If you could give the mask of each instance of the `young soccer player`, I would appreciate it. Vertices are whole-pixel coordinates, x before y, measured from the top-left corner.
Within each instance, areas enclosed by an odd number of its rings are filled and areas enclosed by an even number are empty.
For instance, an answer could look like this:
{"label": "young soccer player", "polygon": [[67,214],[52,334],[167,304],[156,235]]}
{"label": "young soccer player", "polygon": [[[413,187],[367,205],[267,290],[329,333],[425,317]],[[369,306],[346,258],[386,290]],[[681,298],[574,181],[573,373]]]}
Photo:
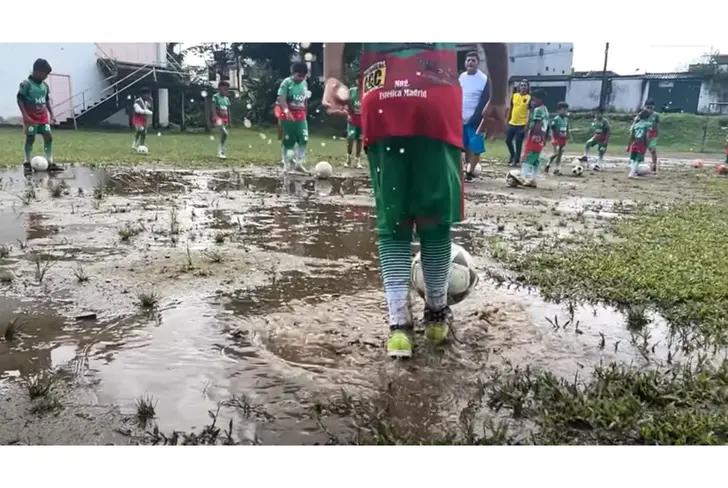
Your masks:
{"label": "young soccer player", "polygon": [[522,169],[521,173],[525,181],[525,186],[536,187],[536,179],[540,163],[540,156],[544,147],[549,127],[549,115],[548,110],[544,104],[545,92],[540,89],[534,89],[531,94],[532,107],[528,123],[526,141],[523,151],[526,157],[522,165]]}
{"label": "young soccer player", "polygon": [[349,98],[347,128],[347,161],[344,167],[350,167],[352,164],[352,154],[354,143],[356,143],[356,169],[362,169],[360,158],[362,147],[361,105],[361,99],[359,90],[361,85],[361,74],[358,75],[356,85],[349,88]]}
{"label": "young soccer player", "polygon": [[36,135],[40,134],[44,141],[44,153],[49,165],[47,170],[52,171],[63,170],[53,162],[53,151],[52,146],[53,140],[51,132],[51,124],[56,124],[49,98],[49,86],[45,81],[52,70],[47,60],[39,58],[34,62],[31,75],[20,83],[17,95],[17,103],[22,116],[25,139],[23,168],[26,172],[31,171],[30,162]]}
{"label": "young soccer player", "polygon": [[218,85],[218,92],[213,95],[212,99],[213,111],[212,116],[214,125],[219,128],[220,134],[220,138],[218,148],[218,158],[222,159],[226,159],[225,150],[225,146],[228,136],[228,129],[230,126],[230,110],[231,102],[229,96],[229,81],[222,80]]}
{"label": "young soccer player", "polygon": [[282,147],[282,156],[285,163],[285,172],[290,168],[305,173],[309,173],[304,165],[306,148],[308,140],[307,109],[308,87],[306,80],[309,71],[305,62],[294,62],[291,68],[292,75],[282,81],[278,91],[278,104],[281,108],[281,122],[283,134]]}
{"label": "young soccer player", "polygon": [[603,159],[607,149],[610,132],[610,127],[608,121],[604,116],[604,111],[601,107],[597,109],[594,120],[591,125],[592,135],[585,145],[584,154],[580,159],[581,162],[587,162],[589,151],[593,146],[597,145],[598,155],[598,162],[593,165],[592,169],[596,171],[600,170],[603,163]]}
{"label": "young soccer player", "polygon": [[568,140],[570,132],[568,113],[569,105],[563,101],[557,104],[557,113],[551,121],[550,129],[552,136],[552,141],[553,153],[548,162],[545,168],[545,172],[548,173],[551,166],[555,162],[553,175],[561,175],[560,165],[563,152]]}
{"label": "young soccer player", "polygon": [[651,155],[651,169],[653,173],[657,172],[658,157],[657,154],[657,144],[660,122],[660,116],[655,110],[655,105],[654,100],[648,99],[645,103],[644,110],[648,110],[649,116],[648,121],[651,125],[648,135],[647,147]]}
{"label": "young soccer player", "polygon": [[639,176],[637,169],[640,164],[644,162],[644,156],[648,147],[649,139],[649,132],[653,124],[650,120],[650,112],[644,108],[638,115],[637,119],[632,125],[630,129],[630,136],[627,149],[630,155],[630,169],[628,177],[635,178]]}
{"label": "young soccer player", "polygon": [[153,113],[153,103],[150,89],[146,87],[141,89],[140,94],[134,101],[133,109],[134,111],[132,122],[135,132],[135,137],[131,148],[135,150],[141,146],[145,146],[146,136],[147,131],[148,119]]}
{"label": "young soccer player", "polygon": [[[463,204],[461,159],[462,143],[461,91],[458,81],[456,45],[435,43],[364,43],[360,62],[363,78],[361,98],[363,131],[376,205],[379,256],[389,314],[390,333],[386,348],[389,357],[411,357],[413,348],[413,322],[409,300],[410,272],[412,260],[411,245],[414,229],[419,234],[426,291],[424,321],[426,338],[433,344],[441,344],[447,337],[453,317],[447,302],[447,286],[451,261],[451,226],[462,219]],[[482,112],[487,133],[494,136],[504,132],[507,92],[507,49],[505,44],[485,44],[491,85],[491,99]],[[323,102],[330,113],[343,113],[348,102],[347,91],[340,81],[343,76],[343,44],[327,43],[325,47],[325,71],[326,81]]]}

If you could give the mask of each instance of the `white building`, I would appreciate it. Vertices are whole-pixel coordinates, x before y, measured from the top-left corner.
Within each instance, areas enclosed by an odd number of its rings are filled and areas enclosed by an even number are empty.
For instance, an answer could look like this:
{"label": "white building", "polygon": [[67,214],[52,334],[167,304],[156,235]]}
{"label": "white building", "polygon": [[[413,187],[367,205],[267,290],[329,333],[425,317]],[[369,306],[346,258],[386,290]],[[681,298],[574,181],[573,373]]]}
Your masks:
{"label": "white building", "polygon": [[[508,43],[509,69],[509,75],[523,77],[557,75],[568,75],[572,73],[573,51],[573,43],[566,43],[552,42],[550,43]],[[481,60],[481,70],[487,71],[486,57],[482,47],[467,43],[458,45],[458,61],[460,69],[464,68],[465,55],[468,51],[475,50],[479,52]]]}
{"label": "white building", "polygon": [[53,70],[47,81],[50,88],[50,99],[59,124],[74,125],[78,121],[86,120],[90,124],[111,120],[125,126],[126,120],[125,111],[126,99],[143,85],[157,88],[154,96],[159,126],[168,126],[168,97],[167,88],[162,88],[158,82],[161,73],[169,73],[166,43],[0,43],[0,124],[17,124],[21,122],[16,96],[20,82],[31,74],[33,62],[38,58],[46,58]]}

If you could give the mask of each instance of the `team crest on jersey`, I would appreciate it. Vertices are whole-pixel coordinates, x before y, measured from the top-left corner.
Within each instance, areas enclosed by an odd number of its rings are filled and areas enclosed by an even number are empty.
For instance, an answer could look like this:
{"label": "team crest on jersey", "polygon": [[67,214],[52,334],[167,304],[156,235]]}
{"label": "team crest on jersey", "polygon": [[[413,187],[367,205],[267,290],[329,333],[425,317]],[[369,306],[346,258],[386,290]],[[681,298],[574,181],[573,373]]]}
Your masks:
{"label": "team crest on jersey", "polygon": [[365,70],[363,76],[363,92],[365,94],[372,90],[383,87],[386,79],[386,61],[379,61]]}

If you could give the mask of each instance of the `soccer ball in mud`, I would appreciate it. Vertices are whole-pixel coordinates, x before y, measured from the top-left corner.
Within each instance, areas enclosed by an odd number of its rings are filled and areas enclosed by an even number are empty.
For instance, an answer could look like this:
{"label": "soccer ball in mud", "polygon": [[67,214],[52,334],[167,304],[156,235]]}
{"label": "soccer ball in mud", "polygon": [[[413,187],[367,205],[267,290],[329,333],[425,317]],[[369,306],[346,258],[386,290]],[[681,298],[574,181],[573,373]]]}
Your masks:
{"label": "soccer ball in mud", "polygon": [[325,161],[320,161],[322,162],[317,163],[314,169],[314,173],[316,178],[323,179],[327,179],[331,177],[333,173],[333,168],[331,164]]}
{"label": "soccer ball in mud", "polygon": [[571,172],[572,176],[579,177],[583,175],[584,169],[581,163],[577,161],[576,163],[572,165],[571,170]]}
{"label": "soccer ball in mud", "polygon": [[475,177],[480,177],[482,171],[482,167],[480,163],[477,163],[473,169],[473,171],[472,172]]}
{"label": "soccer ball in mud", "polygon": [[[450,276],[448,282],[448,304],[452,305],[460,302],[466,298],[478,282],[478,276],[474,267],[471,255],[463,248],[456,244],[452,244]],[[414,259],[411,270],[411,281],[414,288],[421,297],[425,297],[425,286],[421,260],[421,253],[418,253]]]}
{"label": "soccer ball in mud", "polygon": [[506,182],[509,187],[517,187],[524,184],[525,182],[519,170],[512,170],[508,172],[506,178]]}
{"label": "soccer ball in mud", "polygon": [[47,171],[49,164],[46,158],[42,156],[34,156],[30,162],[31,166],[34,171]]}
{"label": "soccer ball in mud", "polygon": [[148,154],[149,151],[147,147],[143,145],[139,145],[136,150],[138,154]]}
{"label": "soccer ball in mud", "polygon": [[636,172],[638,176],[646,176],[650,174],[651,170],[649,165],[642,163],[644,164],[639,164],[636,169]]}
{"label": "soccer ball in mud", "polygon": [[724,164],[718,164],[716,167],[716,173],[719,175],[728,175],[728,165]]}

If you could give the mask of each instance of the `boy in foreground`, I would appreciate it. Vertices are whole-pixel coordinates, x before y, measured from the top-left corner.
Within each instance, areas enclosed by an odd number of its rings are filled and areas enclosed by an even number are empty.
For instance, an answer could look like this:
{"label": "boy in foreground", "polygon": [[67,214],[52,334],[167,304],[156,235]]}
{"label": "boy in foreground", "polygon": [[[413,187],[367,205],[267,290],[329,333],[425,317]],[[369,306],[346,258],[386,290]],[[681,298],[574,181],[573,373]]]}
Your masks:
{"label": "boy in foreground", "polygon": [[[447,302],[447,286],[451,261],[451,226],[463,218],[461,159],[462,144],[461,91],[458,81],[456,44],[424,43],[364,43],[361,57],[362,83],[362,123],[376,205],[379,256],[389,314],[390,333],[386,348],[389,357],[410,358],[413,350],[413,321],[409,301],[410,273],[412,260],[411,243],[415,229],[420,237],[423,273],[426,288],[424,322],[426,339],[435,345],[446,341],[453,317]],[[505,44],[484,44],[492,84],[490,101],[483,110],[484,124],[490,136],[501,134],[505,126],[507,79],[507,49]],[[329,113],[344,113],[350,96],[342,81],[344,44],[326,43],[324,52],[326,81],[323,102]]]}
{"label": "boy in foreground", "polygon": [[644,156],[647,150],[649,141],[649,132],[653,124],[649,119],[651,113],[647,110],[642,110],[638,115],[636,120],[632,125],[630,129],[630,136],[627,149],[630,155],[630,161],[629,165],[630,169],[628,178],[636,178],[639,176],[638,169],[639,165],[644,162]]}
{"label": "boy in foreground", "polygon": [[56,124],[49,98],[49,86],[45,81],[52,70],[48,62],[44,59],[39,58],[34,62],[31,75],[20,83],[17,95],[17,103],[21,113],[23,122],[23,130],[25,137],[23,169],[27,172],[32,171],[30,163],[36,135],[40,134],[44,141],[44,153],[48,163],[48,171],[58,171],[63,169],[53,162],[53,151],[52,146],[53,140],[51,132],[51,124]]}
{"label": "boy in foreground", "polygon": [[532,107],[530,113],[527,132],[526,141],[523,151],[526,156],[522,166],[522,174],[524,181],[524,186],[536,187],[536,179],[540,163],[540,156],[545,144],[549,126],[549,114],[544,102],[545,94],[543,90],[539,89],[534,89],[531,95]]}
{"label": "boy in foreground", "polygon": [[591,125],[592,135],[585,145],[584,154],[580,159],[581,162],[587,162],[589,151],[593,146],[597,145],[598,155],[598,162],[593,165],[591,169],[598,171],[601,169],[601,165],[603,165],[603,159],[607,149],[610,132],[610,127],[606,118],[604,118],[604,111],[601,107],[597,109],[594,120]]}
{"label": "boy in foreground", "polygon": [[294,62],[291,68],[291,76],[283,80],[278,91],[278,105],[280,109],[282,131],[283,135],[282,146],[282,155],[284,163],[284,171],[291,169],[304,173],[309,173],[304,165],[306,148],[308,140],[307,110],[308,88],[306,80],[308,73],[308,66],[302,62]]}
{"label": "boy in foreground", "polygon": [[553,153],[548,162],[545,168],[545,172],[548,173],[552,164],[555,163],[553,175],[561,175],[560,167],[562,156],[570,134],[569,128],[568,111],[569,105],[563,101],[557,104],[557,113],[550,122],[550,131],[552,135],[552,141]]}

